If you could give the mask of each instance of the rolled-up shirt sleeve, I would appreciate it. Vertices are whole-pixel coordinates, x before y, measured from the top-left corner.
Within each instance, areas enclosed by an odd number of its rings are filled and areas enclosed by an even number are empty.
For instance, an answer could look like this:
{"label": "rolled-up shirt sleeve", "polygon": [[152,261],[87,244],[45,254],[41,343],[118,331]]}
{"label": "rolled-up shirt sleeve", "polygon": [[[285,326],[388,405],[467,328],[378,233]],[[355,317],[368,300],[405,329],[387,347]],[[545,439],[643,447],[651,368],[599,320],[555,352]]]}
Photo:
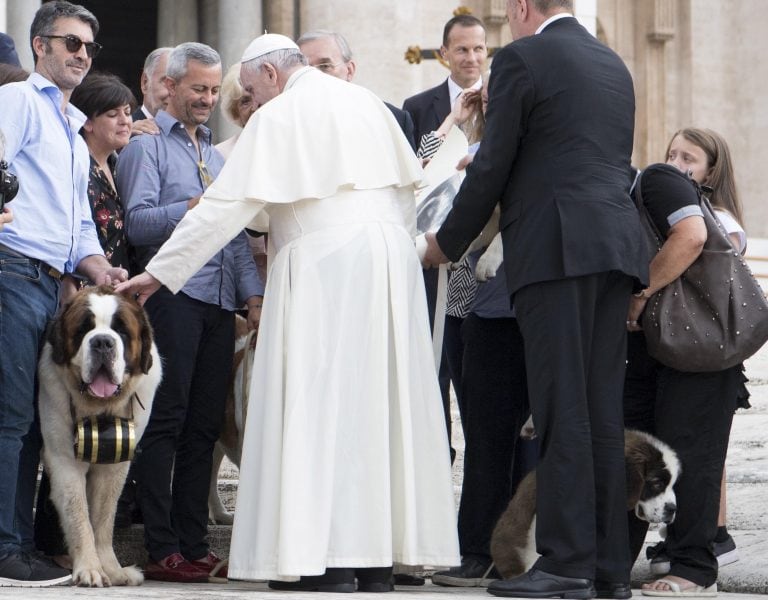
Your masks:
{"label": "rolled-up shirt sleeve", "polygon": [[243,231],[235,238],[233,246],[234,251],[235,273],[235,278],[237,290],[237,302],[242,303],[252,296],[264,296],[265,285],[262,280],[252,254],[250,246],[247,239],[246,233]]}
{"label": "rolled-up shirt sleeve", "polygon": [[158,147],[152,135],[140,135],[133,139],[121,152],[117,164],[117,184],[126,209],[126,234],[130,244],[138,246],[158,246],[168,239],[175,228],[187,212],[188,197],[169,204],[160,205],[160,192],[161,186],[158,151]]}

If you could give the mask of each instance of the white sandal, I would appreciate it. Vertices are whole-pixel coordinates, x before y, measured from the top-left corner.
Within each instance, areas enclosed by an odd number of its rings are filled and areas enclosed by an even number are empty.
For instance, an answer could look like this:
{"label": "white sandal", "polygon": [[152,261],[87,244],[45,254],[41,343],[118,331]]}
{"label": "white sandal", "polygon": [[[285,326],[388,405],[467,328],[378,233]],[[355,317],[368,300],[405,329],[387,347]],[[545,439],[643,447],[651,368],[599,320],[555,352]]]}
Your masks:
{"label": "white sandal", "polygon": [[664,583],[669,586],[670,590],[641,589],[641,593],[645,596],[664,597],[717,597],[717,584],[715,583],[707,587],[696,585],[682,590],[679,583],[665,578],[658,579],[656,583]]}

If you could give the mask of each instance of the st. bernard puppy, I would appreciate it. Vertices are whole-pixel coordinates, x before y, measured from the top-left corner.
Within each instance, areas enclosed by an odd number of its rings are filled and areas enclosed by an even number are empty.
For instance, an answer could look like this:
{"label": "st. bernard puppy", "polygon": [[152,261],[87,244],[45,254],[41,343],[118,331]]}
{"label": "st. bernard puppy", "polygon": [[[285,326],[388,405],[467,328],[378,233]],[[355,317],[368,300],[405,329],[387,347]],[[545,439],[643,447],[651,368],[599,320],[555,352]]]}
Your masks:
{"label": "st. bernard puppy", "polygon": [[208,500],[210,523],[231,525],[233,521],[233,513],[227,511],[222,502],[218,490],[218,474],[224,455],[239,469],[240,463],[250,387],[250,378],[253,362],[256,331],[248,331],[247,320],[237,314],[235,328],[235,351],[230,385],[226,402],[224,424],[219,438],[214,446],[212,469]]}
{"label": "st. bernard puppy", "polygon": [[99,446],[99,434],[76,424],[94,422],[98,416],[132,419],[136,444],[143,433],[148,421],[156,389],[161,379],[161,361],[153,340],[151,327],[143,310],[135,301],[114,293],[108,286],[80,290],[51,323],[38,366],[40,419],[43,438],[43,460],[51,482],[51,498],[58,511],[68,549],[73,561],[73,584],[85,586],[140,585],[144,577],[136,567],[121,567],[113,551],[112,538],[117,499],[123,487],[130,463],[126,460],[128,440],[113,441],[112,456],[122,455],[124,462],[92,463],[76,455],[75,444],[80,433],[80,454],[98,454],[110,448],[104,439]]}
{"label": "st. bernard puppy", "polygon": [[[634,430],[625,430],[625,449],[627,496],[627,510],[634,510],[637,517],[652,523],[672,523],[676,512],[676,500],[673,487],[682,470],[676,454],[669,446],[649,434]],[[499,518],[491,538],[490,550],[496,568],[504,579],[515,577],[527,571],[538,557],[535,547],[536,493],[535,469],[523,479],[504,513]]]}

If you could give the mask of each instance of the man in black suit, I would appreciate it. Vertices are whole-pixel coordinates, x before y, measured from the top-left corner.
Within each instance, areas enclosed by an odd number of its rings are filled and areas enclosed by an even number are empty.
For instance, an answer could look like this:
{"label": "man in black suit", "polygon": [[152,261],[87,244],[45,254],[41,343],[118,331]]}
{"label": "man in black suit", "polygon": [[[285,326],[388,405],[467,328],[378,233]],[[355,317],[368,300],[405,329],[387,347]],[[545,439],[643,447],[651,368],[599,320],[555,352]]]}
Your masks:
{"label": "man in black suit", "polygon": [[440,49],[441,56],[447,63],[451,73],[443,83],[406,99],[402,108],[411,115],[414,125],[415,144],[417,149],[424,134],[437,130],[449,113],[454,103],[463,89],[470,88],[480,89],[482,83],[482,71],[487,58],[486,31],[482,21],[473,15],[464,14],[451,18],[444,27],[442,45]]}
{"label": "man in black suit", "polygon": [[426,266],[458,259],[487,222],[496,204],[500,203],[505,269],[524,343],[530,403],[540,443],[537,498],[537,549],[541,556],[528,573],[510,580],[492,582],[491,594],[516,597],[631,598],[623,447],[622,396],[626,349],[626,320],[632,286],[647,281],[647,263],[638,216],[628,194],[634,121],[634,94],[631,76],[618,56],[595,39],[571,16],[572,0],[507,0],[507,12],[514,41],[495,55],[490,82],[486,129],[483,142],[455,201],[454,208],[437,234],[427,234]]}
{"label": "man in black suit", "polygon": [[[353,81],[356,67],[349,44],[341,34],[325,30],[317,30],[304,33],[297,41],[300,50],[307,57],[309,64],[328,74],[347,81]],[[385,102],[386,105],[392,113],[404,134],[413,147],[414,128],[413,121],[407,112]]]}
{"label": "man in black suit", "polygon": [[[449,77],[439,85],[406,99],[402,108],[413,118],[415,146],[417,150],[423,135],[437,130],[451,111],[462,90],[469,88],[481,89],[482,85],[482,74],[487,58],[486,33],[483,21],[471,15],[466,14],[453,17],[444,25],[442,45],[439,52],[451,71]],[[451,440],[451,421],[449,387],[452,379],[457,396],[461,393],[460,370],[462,351],[460,328],[461,318],[446,318],[443,348],[438,377],[441,390],[448,439]],[[434,326],[438,280],[437,271],[425,270],[424,275],[430,325]],[[456,451],[451,447],[452,461]],[[449,373],[449,365],[454,367]]]}

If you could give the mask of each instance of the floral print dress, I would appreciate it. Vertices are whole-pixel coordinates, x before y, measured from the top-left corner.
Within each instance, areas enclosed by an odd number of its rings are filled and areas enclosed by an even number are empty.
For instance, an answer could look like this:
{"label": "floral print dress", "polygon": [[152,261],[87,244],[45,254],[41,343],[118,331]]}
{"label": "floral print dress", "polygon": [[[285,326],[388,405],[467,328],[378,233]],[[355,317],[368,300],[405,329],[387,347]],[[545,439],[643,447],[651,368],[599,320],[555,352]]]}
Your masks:
{"label": "floral print dress", "polygon": [[[119,195],[95,159],[91,155],[88,189],[88,197],[92,212],[92,217],[97,229],[98,238],[107,259],[113,267],[122,267],[132,272],[128,245],[124,230],[124,210]],[[114,180],[115,156],[108,158],[108,164]]]}

